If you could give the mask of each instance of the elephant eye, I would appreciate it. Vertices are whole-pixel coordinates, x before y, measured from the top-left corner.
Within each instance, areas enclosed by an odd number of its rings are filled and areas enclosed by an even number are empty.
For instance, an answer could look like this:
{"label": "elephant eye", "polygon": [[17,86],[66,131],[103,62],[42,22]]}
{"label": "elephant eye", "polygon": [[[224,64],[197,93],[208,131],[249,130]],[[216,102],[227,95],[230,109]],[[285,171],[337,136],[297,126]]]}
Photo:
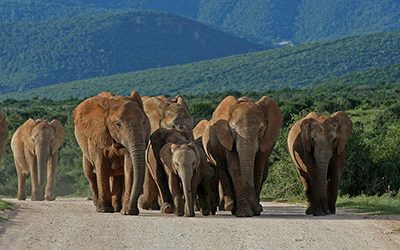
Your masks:
{"label": "elephant eye", "polygon": [[119,121],[118,120],[115,124],[117,128],[121,128],[122,127],[122,123]]}

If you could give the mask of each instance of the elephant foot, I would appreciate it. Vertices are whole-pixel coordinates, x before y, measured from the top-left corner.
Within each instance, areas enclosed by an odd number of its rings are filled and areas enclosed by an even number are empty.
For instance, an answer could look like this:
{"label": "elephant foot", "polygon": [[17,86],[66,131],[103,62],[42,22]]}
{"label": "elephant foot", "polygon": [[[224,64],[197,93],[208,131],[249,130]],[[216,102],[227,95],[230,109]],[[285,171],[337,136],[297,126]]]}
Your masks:
{"label": "elephant foot", "polygon": [[46,195],[45,198],[47,201],[54,201],[56,199],[54,195]]}
{"label": "elephant foot", "polygon": [[313,216],[323,216],[330,215],[330,212],[327,210],[322,209],[324,208],[318,207],[314,209],[313,212]]}
{"label": "elephant foot", "polygon": [[18,195],[17,199],[20,200],[26,200],[26,195]]}
{"label": "elephant foot", "polygon": [[249,206],[241,206],[236,209],[235,214],[238,217],[251,217],[253,216],[253,212],[251,207]]}
{"label": "elephant foot", "polygon": [[116,205],[118,206],[114,206],[114,212],[120,212],[122,210],[122,206],[120,205]]}
{"label": "elephant foot", "polygon": [[256,205],[252,207],[254,217],[255,216],[259,216],[263,210],[263,206],[262,208],[261,204],[257,203]]}
{"label": "elephant foot", "polygon": [[111,204],[104,204],[100,205],[97,209],[97,212],[102,213],[113,213],[114,211],[114,209]]}
{"label": "elephant foot", "polygon": [[234,202],[232,198],[228,196],[225,196],[224,199],[224,209],[227,211],[232,211],[234,207]]}
{"label": "elephant foot", "polygon": [[194,208],[193,210],[187,211],[185,211],[184,216],[187,217],[194,217],[195,215]]}
{"label": "elephant foot", "polygon": [[139,204],[142,209],[148,210],[152,209],[152,207],[154,204],[155,203],[151,201],[147,201],[149,200],[143,195],[142,194],[139,198]]}
{"label": "elephant foot", "polygon": [[158,202],[154,202],[151,206],[151,210],[160,210],[160,204],[159,206]]}
{"label": "elephant foot", "polygon": [[210,214],[210,210],[208,209],[200,209],[203,216],[209,216]]}
{"label": "elephant foot", "polygon": [[120,212],[122,213],[120,214],[127,215],[139,215],[139,210],[137,206],[135,207],[130,207],[132,208],[127,207],[123,207]]}
{"label": "elephant foot", "polygon": [[336,214],[336,207],[332,207],[334,208],[330,208],[329,210],[332,215]]}
{"label": "elephant foot", "polygon": [[305,212],[307,214],[305,215],[309,215],[313,214],[313,207],[312,206],[308,206]]}
{"label": "elephant foot", "polygon": [[164,202],[161,207],[161,212],[164,214],[169,214],[173,213],[173,208],[171,204],[166,202]]}

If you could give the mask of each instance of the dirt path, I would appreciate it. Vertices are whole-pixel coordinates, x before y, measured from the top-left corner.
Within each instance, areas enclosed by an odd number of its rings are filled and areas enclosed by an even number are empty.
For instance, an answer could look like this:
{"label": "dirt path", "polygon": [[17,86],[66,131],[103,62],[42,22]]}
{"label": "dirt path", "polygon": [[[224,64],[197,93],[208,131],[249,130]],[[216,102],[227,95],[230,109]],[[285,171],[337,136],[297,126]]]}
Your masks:
{"label": "dirt path", "polygon": [[16,204],[17,209],[6,223],[0,223],[0,249],[119,249],[123,248],[140,249],[268,249],[284,248],[295,249],[299,248],[318,249],[400,249],[399,232],[394,229],[400,229],[400,222],[388,217],[372,217],[353,213],[348,210],[339,210],[338,215],[319,218],[303,215],[304,208],[292,205],[266,203],[263,214],[259,217],[247,218],[235,218],[225,212],[213,217],[178,218],[174,216],[163,216],[156,212],[143,211],[139,216],[123,216],[117,213],[113,214],[102,214],[96,213],[91,202],[80,199],[59,199],[54,202],[21,202],[14,200],[8,200]]}

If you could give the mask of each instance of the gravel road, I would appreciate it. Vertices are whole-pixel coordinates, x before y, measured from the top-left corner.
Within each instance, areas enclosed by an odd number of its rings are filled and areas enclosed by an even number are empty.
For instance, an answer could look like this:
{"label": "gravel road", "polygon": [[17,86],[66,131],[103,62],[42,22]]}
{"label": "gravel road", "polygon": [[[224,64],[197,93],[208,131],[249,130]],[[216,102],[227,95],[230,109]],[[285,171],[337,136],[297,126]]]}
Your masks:
{"label": "gravel road", "polygon": [[160,215],[158,211],[141,211],[140,216],[124,216],[118,213],[112,214],[97,214],[92,203],[83,199],[71,198],[69,199],[58,199],[53,202],[39,202],[8,200],[14,203],[16,209],[12,211],[8,220],[0,223],[0,249],[119,249],[123,248],[136,249],[300,249],[400,249],[400,222],[398,217],[378,216],[369,216],[355,213],[349,210],[339,210],[337,215],[325,217],[304,216],[304,208],[300,206],[274,203],[264,203],[264,211],[261,216],[250,218],[237,218],[230,215],[226,212],[220,213],[216,216],[205,217],[197,214],[195,218],[180,218],[170,215]]}

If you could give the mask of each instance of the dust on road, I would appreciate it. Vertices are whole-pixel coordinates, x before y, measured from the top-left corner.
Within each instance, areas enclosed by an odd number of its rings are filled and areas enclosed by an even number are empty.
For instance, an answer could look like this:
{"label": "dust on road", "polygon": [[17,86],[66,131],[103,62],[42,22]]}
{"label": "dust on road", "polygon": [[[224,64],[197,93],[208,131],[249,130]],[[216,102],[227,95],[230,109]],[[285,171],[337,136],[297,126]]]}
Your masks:
{"label": "dust on road", "polygon": [[227,212],[221,212],[216,216],[205,217],[196,213],[196,218],[179,218],[172,215],[162,215],[157,211],[141,211],[140,216],[124,216],[118,213],[110,214],[102,214],[96,213],[92,202],[81,199],[73,198],[69,199],[59,199],[53,202],[39,202],[8,200],[15,204],[16,210],[8,220],[0,224],[0,249],[119,249],[123,248],[136,249],[300,249],[400,249],[399,231],[400,223],[397,217],[379,216],[368,216],[355,213],[349,210],[339,210],[337,215],[325,217],[304,216],[304,208],[300,206],[274,203],[264,203],[264,211],[261,216],[249,218],[237,218],[232,216]]}

